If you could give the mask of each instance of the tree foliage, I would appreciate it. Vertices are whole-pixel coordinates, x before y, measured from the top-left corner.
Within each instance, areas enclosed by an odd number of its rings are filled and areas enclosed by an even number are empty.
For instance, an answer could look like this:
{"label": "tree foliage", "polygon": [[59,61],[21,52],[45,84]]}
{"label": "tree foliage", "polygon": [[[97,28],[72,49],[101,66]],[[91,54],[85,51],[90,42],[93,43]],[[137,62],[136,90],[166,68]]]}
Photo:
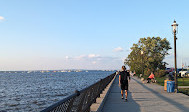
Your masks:
{"label": "tree foliage", "polygon": [[[166,55],[169,55],[168,52],[169,49],[171,49],[169,41],[166,38],[162,39],[159,37],[148,37],[146,38],[140,38],[140,39],[137,44],[133,44],[133,45],[131,48],[132,51],[131,52],[125,60],[125,64],[127,64],[130,68],[130,70],[134,71],[134,70],[138,73],[142,73],[142,68],[144,68],[144,72],[145,74],[149,74],[151,72],[155,72],[159,69],[165,69],[165,67],[167,63],[163,61]],[[141,51],[143,51],[143,54],[141,54]]]}

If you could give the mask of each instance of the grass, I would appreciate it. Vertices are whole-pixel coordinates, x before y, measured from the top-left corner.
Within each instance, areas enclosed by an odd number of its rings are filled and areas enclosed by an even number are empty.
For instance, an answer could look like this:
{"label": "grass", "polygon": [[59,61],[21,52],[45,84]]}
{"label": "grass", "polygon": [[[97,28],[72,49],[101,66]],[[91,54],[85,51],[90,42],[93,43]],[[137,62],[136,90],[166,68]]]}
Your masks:
{"label": "grass", "polygon": [[[178,86],[189,86],[189,78],[179,78],[177,79],[178,83]],[[155,77],[156,81],[157,79],[157,84],[162,85],[160,86],[164,86],[164,79],[165,81],[166,77]],[[149,77],[147,76],[143,76],[144,79],[147,79]],[[136,75],[139,77],[139,74]]]}
{"label": "grass", "polygon": [[162,85],[160,86],[164,86],[164,83],[165,77],[160,77],[162,78],[156,77],[155,79],[157,80],[157,84]]}
{"label": "grass", "polygon": [[189,95],[189,88],[180,88],[179,91],[180,92],[184,94]]}
{"label": "grass", "polygon": [[189,78],[178,78],[178,86],[189,86]]}
{"label": "grass", "polygon": [[[189,78],[178,78],[178,86],[189,86]],[[156,79],[158,84],[162,86],[164,86],[164,81],[165,77],[159,78],[157,77]],[[189,88],[179,88],[179,92],[183,93],[184,94],[189,95]]]}
{"label": "grass", "polygon": [[[189,78],[178,78],[177,82],[178,80],[178,86],[189,86]],[[159,78],[157,77],[156,79],[158,84],[162,86],[164,86],[164,80],[167,78],[163,77]]]}
{"label": "grass", "polygon": [[[189,86],[189,78],[178,78],[177,82],[178,80],[178,86]],[[157,84],[160,84],[158,85],[164,86],[164,79],[165,81],[166,77],[155,77],[156,81],[157,79]],[[179,91],[180,92],[184,94],[189,95],[189,88],[180,88]],[[147,76],[142,77],[146,79],[149,77]],[[138,74],[137,76],[139,76]]]}

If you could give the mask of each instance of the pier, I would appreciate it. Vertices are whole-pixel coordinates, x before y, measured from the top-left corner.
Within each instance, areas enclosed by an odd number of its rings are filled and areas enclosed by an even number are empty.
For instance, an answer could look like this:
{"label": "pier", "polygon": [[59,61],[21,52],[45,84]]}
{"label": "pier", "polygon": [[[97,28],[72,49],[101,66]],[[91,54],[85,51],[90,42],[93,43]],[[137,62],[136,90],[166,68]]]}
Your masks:
{"label": "pier", "polygon": [[76,93],[71,95],[66,98],[47,108],[40,112],[188,112],[189,110],[189,96],[185,95],[181,93],[168,93],[165,91],[163,86],[158,85],[154,83],[145,83],[141,81],[138,77],[132,77],[129,83],[128,100],[128,101],[121,99],[120,88],[118,84],[119,80],[119,76],[114,73],[115,74],[113,74],[86,88],[80,91],[76,91]]}
{"label": "pier", "polygon": [[106,99],[103,100],[105,100],[103,105],[99,112],[146,112],[188,112],[189,110],[189,96],[185,95],[181,93],[168,93],[165,91],[164,91],[163,87],[153,83],[149,84],[150,83],[142,83],[137,77],[133,77],[130,82],[129,84],[128,101],[126,102],[122,99],[121,98],[120,89],[118,85],[118,77],[117,75],[110,89]]}

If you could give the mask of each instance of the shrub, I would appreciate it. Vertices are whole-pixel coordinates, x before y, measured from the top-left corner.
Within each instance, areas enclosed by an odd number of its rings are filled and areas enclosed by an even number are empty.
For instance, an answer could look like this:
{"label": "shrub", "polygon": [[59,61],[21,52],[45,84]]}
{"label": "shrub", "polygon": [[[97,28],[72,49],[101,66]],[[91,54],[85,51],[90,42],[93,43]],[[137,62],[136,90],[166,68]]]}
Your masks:
{"label": "shrub", "polygon": [[151,70],[149,69],[144,71],[144,76],[148,77],[151,73]]}
{"label": "shrub", "polygon": [[157,70],[155,73],[155,77],[164,77],[166,75],[166,71],[164,70]]}

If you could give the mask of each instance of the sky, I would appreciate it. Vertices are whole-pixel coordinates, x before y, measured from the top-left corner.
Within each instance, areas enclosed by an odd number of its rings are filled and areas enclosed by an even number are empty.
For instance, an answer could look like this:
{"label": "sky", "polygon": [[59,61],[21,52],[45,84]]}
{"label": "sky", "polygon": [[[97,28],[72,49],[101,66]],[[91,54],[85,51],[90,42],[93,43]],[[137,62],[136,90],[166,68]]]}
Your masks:
{"label": "sky", "polygon": [[[189,52],[188,47],[189,37],[189,17],[188,13],[189,9],[188,5],[189,1],[185,0],[180,1],[176,0],[107,0],[0,0],[0,71],[9,70],[30,70],[81,69],[97,70],[112,69],[120,69],[123,64],[123,60],[127,57],[133,44],[138,42],[139,39],[145,37],[156,37],[167,38],[173,48],[174,43],[171,25],[175,19],[179,25],[178,27],[177,42],[177,59],[178,67],[181,67],[182,63],[189,66]],[[173,49],[169,50],[170,55],[163,60],[169,63],[168,67],[174,67],[174,54]]]}

